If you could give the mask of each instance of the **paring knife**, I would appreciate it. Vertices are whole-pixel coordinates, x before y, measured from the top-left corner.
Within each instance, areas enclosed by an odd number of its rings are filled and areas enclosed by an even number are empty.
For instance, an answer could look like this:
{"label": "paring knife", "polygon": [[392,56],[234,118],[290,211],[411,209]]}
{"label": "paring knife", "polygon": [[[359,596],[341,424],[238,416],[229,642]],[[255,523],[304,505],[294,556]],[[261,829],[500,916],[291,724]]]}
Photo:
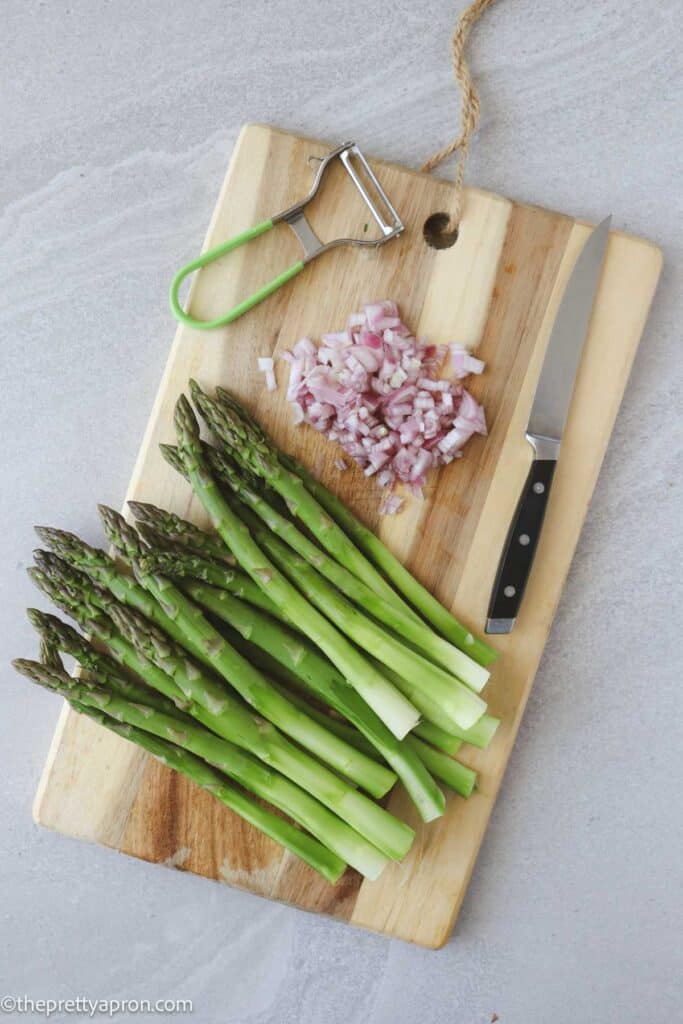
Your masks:
{"label": "paring knife", "polygon": [[533,449],[533,461],[508,534],[490,601],[486,629],[488,634],[507,634],[512,630],[521,604],[541,530],[578,368],[602,271],[612,216],[601,222],[592,232],[580,252],[565,289],[549,340],[525,435]]}

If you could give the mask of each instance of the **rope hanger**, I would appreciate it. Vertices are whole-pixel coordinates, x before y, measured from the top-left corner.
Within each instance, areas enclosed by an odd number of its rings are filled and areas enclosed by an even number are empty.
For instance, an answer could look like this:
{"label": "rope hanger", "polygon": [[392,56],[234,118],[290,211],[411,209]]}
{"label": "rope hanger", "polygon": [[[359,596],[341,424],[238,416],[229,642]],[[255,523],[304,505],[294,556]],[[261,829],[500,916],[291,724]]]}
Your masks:
{"label": "rope hanger", "polygon": [[478,124],[480,113],[479,96],[465,58],[465,49],[471,30],[484,12],[496,0],[475,0],[460,14],[451,42],[454,74],[461,91],[460,133],[456,138],[432,155],[421,167],[422,172],[430,172],[440,165],[445,159],[454,153],[458,153],[454,182],[454,204],[450,214],[437,213],[428,218],[424,226],[425,239],[433,248],[445,248],[453,244],[457,238],[464,200],[463,192],[464,174],[470,140]]}

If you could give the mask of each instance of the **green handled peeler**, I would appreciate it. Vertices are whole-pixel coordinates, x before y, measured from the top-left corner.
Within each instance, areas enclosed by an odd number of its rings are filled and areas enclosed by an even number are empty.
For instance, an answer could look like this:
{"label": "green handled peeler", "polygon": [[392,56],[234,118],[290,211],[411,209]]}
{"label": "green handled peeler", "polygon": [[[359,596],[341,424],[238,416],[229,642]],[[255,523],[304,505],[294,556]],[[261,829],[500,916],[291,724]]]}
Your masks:
{"label": "green handled peeler", "polygon": [[[260,223],[206,252],[180,269],[173,279],[170,290],[170,305],[174,316],[178,321],[196,329],[209,330],[229,324],[258,304],[303,270],[311,260],[333,248],[344,245],[378,247],[404,231],[404,225],[374,173],[355,143],[349,142],[333,150],[319,160],[319,165],[313,185],[308,195],[300,202],[271,218]],[[179,295],[180,286],[187,276],[271,229],[280,222],[286,222],[297,236],[304,250],[304,256],[267,284],[238,304],[225,314],[209,321],[197,320],[184,310],[180,304]],[[326,169],[334,159],[339,159],[356,187],[381,231],[381,235],[376,239],[338,238],[324,244],[319,240],[305,216],[304,210],[318,192]],[[382,203],[383,211],[368,191],[368,184],[373,186]]]}

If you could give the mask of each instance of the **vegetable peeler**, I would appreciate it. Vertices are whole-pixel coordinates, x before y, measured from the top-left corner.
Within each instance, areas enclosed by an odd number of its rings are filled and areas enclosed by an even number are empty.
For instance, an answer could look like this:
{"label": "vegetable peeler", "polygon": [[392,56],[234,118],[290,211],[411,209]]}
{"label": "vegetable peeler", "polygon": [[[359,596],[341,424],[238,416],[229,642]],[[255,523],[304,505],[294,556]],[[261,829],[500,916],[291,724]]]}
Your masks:
{"label": "vegetable peeler", "polygon": [[[338,246],[351,245],[366,247],[377,247],[397,236],[404,230],[404,225],[375,174],[355,143],[347,142],[320,158],[310,158],[320,161],[312,188],[305,198],[289,208],[216,246],[181,268],[174,277],[170,290],[170,302],[172,313],[178,321],[196,329],[209,330],[229,324],[251,309],[301,272],[308,263],[320,255]],[[182,308],[179,298],[179,288],[187,276],[268,231],[281,221],[287,223],[301,243],[304,255],[270,282],[235,306],[228,312],[212,320],[197,320]],[[318,239],[304,213],[306,207],[318,193],[327,167],[336,159],[341,162],[382,232],[376,240],[344,237],[323,243]],[[370,194],[368,184],[372,185],[381,201],[381,205]]]}

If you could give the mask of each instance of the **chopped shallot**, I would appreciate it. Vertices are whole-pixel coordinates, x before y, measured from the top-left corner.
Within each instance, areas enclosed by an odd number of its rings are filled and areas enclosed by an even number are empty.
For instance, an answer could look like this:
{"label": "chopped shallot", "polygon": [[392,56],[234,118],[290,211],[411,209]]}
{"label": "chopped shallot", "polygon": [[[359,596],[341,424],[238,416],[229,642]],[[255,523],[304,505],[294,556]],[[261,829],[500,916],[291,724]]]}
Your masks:
{"label": "chopped shallot", "polygon": [[400,511],[404,503],[404,498],[395,494],[390,494],[385,497],[379,511],[381,515],[394,515]]}
{"label": "chopped shallot", "polygon": [[274,369],[274,360],[270,357],[258,357],[258,367],[259,371],[264,372],[266,387],[269,392],[275,391],[277,386]]}
{"label": "chopped shallot", "polygon": [[[463,446],[473,434],[487,435],[484,410],[460,382],[470,374],[481,374],[485,364],[456,343],[438,346],[416,338],[401,320],[397,305],[389,300],[368,304],[362,312],[352,314],[345,330],[324,334],[319,348],[310,338],[304,338],[282,356],[291,366],[287,396],[294,409],[296,423],[305,422],[340,445],[368,477],[373,476],[380,486],[393,489],[399,482],[405,484],[410,492],[420,496],[429,471],[460,457]],[[404,498],[390,492],[382,503],[382,514],[396,514],[404,503]],[[274,383],[272,360],[259,359],[259,369],[266,373],[267,384]],[[340,469],[346,465],[341,457],[333,463]]]}

